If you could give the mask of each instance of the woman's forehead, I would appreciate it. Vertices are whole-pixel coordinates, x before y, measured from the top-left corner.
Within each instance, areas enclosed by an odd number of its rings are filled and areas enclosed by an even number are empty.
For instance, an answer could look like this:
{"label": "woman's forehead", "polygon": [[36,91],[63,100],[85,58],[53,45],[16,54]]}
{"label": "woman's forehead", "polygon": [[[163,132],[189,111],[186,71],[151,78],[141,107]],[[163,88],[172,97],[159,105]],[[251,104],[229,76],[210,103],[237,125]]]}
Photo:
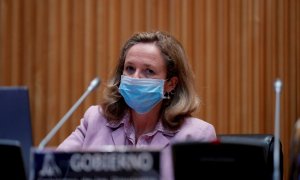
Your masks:
{"label": "woman's forehead", "polygon": [[129,49],[125,59],[125,64],[136,64],[136,63],[140,64],[144,64],[148,66],[157,66],[157,65],[161,66],[165,66],[165,63],[162,55],[161,54],[160,49],[153,43],[140,43],[133,46]]}

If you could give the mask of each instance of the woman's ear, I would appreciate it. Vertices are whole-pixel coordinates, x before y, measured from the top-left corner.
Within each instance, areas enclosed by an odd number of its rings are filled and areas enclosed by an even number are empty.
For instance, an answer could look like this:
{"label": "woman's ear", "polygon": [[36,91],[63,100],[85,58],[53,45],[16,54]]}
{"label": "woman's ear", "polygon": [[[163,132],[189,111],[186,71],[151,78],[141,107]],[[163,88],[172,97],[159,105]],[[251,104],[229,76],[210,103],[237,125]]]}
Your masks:
{"label": "woman's ear", "polygon": [[178,77],[174,76],[171,78],[167,81],[166,80],[165,86],[165,90],[166,92],[170,92],[170,91],[174,90],[178,82]]}

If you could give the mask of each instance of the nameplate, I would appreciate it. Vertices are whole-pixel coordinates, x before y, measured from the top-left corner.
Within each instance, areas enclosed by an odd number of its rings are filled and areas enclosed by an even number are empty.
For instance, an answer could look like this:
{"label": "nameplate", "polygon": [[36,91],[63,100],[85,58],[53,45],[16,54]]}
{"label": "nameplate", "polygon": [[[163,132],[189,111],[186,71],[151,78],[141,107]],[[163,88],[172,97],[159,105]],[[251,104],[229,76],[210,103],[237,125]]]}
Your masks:
{"label": "nameplate", "polygon": [[32,152],[32,161],[31,179],[37,180],[56,179],[70,179],[74,180],[78,179],[91,180],[93,179],[98,180],[158,180],[160,177],[160,151],[154,150],[135,150],[131,149],[107,151],[90,151],[84,152],[80,151],[66,152],[52,150],[42,150],[34,149]]}

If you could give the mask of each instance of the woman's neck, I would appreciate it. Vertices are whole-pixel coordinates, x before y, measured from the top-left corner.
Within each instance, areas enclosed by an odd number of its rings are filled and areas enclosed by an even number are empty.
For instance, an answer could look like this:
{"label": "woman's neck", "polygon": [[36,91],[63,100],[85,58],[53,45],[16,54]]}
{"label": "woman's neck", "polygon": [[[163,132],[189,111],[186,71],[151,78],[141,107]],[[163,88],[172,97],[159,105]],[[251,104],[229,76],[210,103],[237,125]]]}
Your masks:
{"label": "woman's neck", "polygon": [[137,139],[143,134],[145,134],[152,131],[155,128],[158,121],[159,117],[160,106],[155,106],[150,112],[143,114],[139,114],[132,110],[131,113],[131,119],[133,123],[135,130],[136,139]]}

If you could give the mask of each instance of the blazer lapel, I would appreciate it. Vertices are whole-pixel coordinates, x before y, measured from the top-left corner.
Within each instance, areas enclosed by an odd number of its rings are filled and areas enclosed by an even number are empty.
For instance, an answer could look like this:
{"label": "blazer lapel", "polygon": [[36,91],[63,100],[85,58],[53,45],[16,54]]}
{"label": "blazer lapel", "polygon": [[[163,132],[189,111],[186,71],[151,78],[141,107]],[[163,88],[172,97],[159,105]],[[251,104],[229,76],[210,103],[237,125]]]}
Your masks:
{"label": "blazer lapel", "polygon": [[116,130],[112,132],[112,138],[115,145],[125,145],[125,137],[124,128],[123,126],[116,129]]}

